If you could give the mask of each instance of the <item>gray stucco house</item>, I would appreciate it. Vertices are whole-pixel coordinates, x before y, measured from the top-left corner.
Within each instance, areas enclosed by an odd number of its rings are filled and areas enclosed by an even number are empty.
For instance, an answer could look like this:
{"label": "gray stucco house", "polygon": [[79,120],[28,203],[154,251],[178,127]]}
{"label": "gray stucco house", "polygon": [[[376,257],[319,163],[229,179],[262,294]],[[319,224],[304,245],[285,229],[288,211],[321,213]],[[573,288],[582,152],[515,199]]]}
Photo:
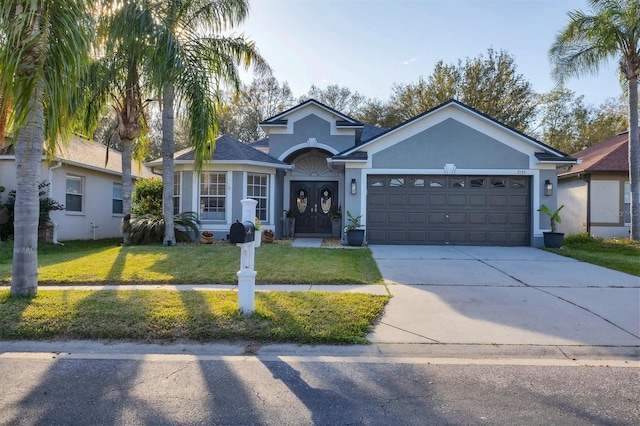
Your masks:
{"label": "gray stucco house", "polygon": [[[368,244],[449,244],[453,245],[542,246],[542,232],[549,229],[548,219],[537,212],[540,204],[556,207],[556,167],[561,164],[575,164],[576,160],[453,99],[387,131],[360,122],[315,100],[311,99],[259,123],[268,136],[247,146],[226,135],[218,139],[212,160],[207,162],[199,175],[194,172],[193,151],[175,153],[175,204],[178,210],[199,212],[203,230],[213,230],[217,239],[225,239],[231,224],[241,217],[241,199],[246,197],[258,200],[258,214],[264,229],[272,229],[280,236],[283,231],[283,211],[291,209],[296,212],[296,235],[321,236],[331,235],[330,209],[337,206],[361,218]],[[162,167],[161,159],[147,164],[156,169]]]}

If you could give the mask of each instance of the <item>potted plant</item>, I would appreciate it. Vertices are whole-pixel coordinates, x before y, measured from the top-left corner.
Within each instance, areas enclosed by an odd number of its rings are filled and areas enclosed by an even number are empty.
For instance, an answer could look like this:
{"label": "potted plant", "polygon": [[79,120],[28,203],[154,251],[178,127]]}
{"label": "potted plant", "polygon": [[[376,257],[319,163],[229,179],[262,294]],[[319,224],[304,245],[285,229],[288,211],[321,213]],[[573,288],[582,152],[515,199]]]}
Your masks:
{"label": "potted plant", "polygon": [[265,244],[269,243],[273,243],[275,235],[273,230],[265,229],[267,230],[262,231],[262,242],[266,243]]}
{"label": "potted plant", "polygon": [[364,237],[365,231],[359,221],[361,216],[354,217],[349,211],[347,211],[347,218],[348,220],[347,225],[344,229],[345,233],[347,237],[348,244],[351,246],[361,246],[364,242]]}
{"label": "potted plant", "polygon": [[214,240],[214,235],[212,231],[202,231],[200,234],[200,243],[205,244],[212,244]]}
{"label": "potted plant", "polygon": [[332,226],[332,236],[335,238],[339,238],[341,234],[342,217],[341,206],[335,206],[331,208],[328,214],[329,219],[330,218]]}
{"label": "potted plant", "polygon": [[564,233],[556,232],[557,223],[561,223],[561,218],[559,213],[565,205],[561,205],[557,210],[553,211],[547,206],[543,204],[538,210],[538,211],[543,213],[549,216],[550,220],[550,224],[551,232],[543,232],[544,243],[545,247],[550,248],[559,248],[562,246],[563,242]]}
{"label": "potted plant", "polygon": [[292,209],[288,209],[290,210],[284,210],[285,218],[285,228],[284,232],[285,236],[292,237],[294,236],[295,232],[295,218],[296,214],[294,210]]}
{"label": "potted plant", "polygon": [[254,219],[254,229],[255,233],[254,238],[254,247],[260,247],[261,245],[262,237],[261,224],[260,219],[256,216]]}

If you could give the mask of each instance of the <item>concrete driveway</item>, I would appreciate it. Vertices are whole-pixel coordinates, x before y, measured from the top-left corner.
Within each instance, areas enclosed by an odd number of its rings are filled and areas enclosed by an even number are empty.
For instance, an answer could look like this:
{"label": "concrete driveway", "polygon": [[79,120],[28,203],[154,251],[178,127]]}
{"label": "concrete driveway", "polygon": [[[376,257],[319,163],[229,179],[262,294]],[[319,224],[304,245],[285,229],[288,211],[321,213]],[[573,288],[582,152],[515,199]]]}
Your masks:
{"label": "concrete driveway", "polygon": [[395,246],[375,246],[369,246],[393,297],[381,320],[369,338],[373,343],[440,343],[470,345],[570,345],[609,347],[626,347],[637,350],[640,345],[640,278],[557,255],[538,249],[525,247]]}

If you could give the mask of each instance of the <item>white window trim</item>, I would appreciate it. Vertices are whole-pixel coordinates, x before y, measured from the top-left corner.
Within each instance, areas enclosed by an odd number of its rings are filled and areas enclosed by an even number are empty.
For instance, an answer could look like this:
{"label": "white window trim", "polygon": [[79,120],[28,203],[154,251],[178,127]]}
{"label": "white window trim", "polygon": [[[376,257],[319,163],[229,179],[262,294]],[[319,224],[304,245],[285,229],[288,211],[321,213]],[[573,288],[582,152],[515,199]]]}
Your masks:
{"label": "white window trim", "polygon": [[[117,213],[113,211],[113,201],[118,199],[113,196],[113,187],[116,185],[120,185],[121,191],[121,197],[122,195],[122,182],[112,182],[112,216],[117,217],[121,217],[125,214],[121,213]],[[123,197],[118,200],[123,201]]]}
{"label": "white window trim", "polygon": [[248,174],[257,175],[262,175],[266,177],[266,194],[264,198],[267,204],[266,209],[266,218],[261,222],[265,223],[272,223],[271,220],[272,200],[273,200],[271,191],[272,183],[273,181],[271,177],[272,175],[268,173],[251,171],[244,171],[243,174],[243,198],[245,199],[249,198],[248,191]]}
{"label": "white window trim", "polygon": [[[70,215],[85,215],[85,200],[86,184],[85,177],[83,176],[71,174],[66,174],[65,179],[65,214]],[[66,201],[66,197],[68,194],[75,195],[80,195],[81,201],[80,211],[71,211],[66,209],[67,204]],[[67,192],[67,180],[70,178],[75,179],[79,179],[81,184],[81,190],[80,194],[75,194]]]}
{"label": "white window trim", "polygon": [[[174,188],[172,197],[174,202],[174,213],[181,213],[182,193],[182,171],[174,171]],[[178,185],[175,184],[176,176],[178,181]],[[176,198],[177,200],[177,206],[176,203]],[[177,195],[175,194],[177,190]]]}
{"label": "white window trim", "polygon": [[[230,222],[232,206],[231,207],[230,199],[232,191],[232,172],[220,170],[202,170],[201,172],[196,174],[197,178],[194,183],[196,187],[197,191],[196,190],[197,197],[195,197],[195,209],[201,221],[211,224],[222,223],[228,223]],[[224,195],[225,203],[225,219],[214,220],[210,219],[201,219],[200,202],[202,196],[201,191],[201,175],[205,173],[224,174],[226,179],[225,185],[225,197]]]}

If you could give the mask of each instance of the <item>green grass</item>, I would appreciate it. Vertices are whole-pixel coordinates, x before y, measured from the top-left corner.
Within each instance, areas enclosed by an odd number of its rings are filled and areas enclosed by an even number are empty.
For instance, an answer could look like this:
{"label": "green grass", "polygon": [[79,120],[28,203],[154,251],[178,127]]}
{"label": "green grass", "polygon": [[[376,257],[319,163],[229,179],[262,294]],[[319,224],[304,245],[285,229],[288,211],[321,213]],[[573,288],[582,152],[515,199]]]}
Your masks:
{"label": "green grass", "polygon": [[259,341],[319,344],[354,344],[367,343],[366,336],[382,312],[390,297],[355,293],[291,292],[257,292],[255,298],[255,313],[243,316],[237,309],[237,293],[230,291],[197,291],[129,290],[113,291],[59,290],[43,291],[33,298],[11,298],[8,290],[0,291],[0,340],[45,339],[81,339],[124,340],[150,342],[172,342],[176,340],[202,342],[242,339]]}
{"label": "green grass", "polygon": [[629,240],[608,240],[591,237],[587,235],[574,235],[565,237],[562,249],[547,249],[558,254],[623,272],[634,275],[640,276],[640,245]]}
{"label": "green grass", "polygon": [[[98,240],[94,241],[66,241],[64,246],[40,244],[38,248],[38,277],[40,285],[110,284],[235,284],[237,280],[236,272],[240,269],[240,249],[234,245],[185,245],[170,247],[158,246],[118,246],[119,240]],[[264,244],[256,249],[255,268],[257,272],[256,283],[261,284],[275,283],[280,284],[382,284],[382,278],[369,249],[352,250],[317,248],[294,248],[288,243]],[[12,247],[10,242],[0,242],[0,283],[10,284]]]}

